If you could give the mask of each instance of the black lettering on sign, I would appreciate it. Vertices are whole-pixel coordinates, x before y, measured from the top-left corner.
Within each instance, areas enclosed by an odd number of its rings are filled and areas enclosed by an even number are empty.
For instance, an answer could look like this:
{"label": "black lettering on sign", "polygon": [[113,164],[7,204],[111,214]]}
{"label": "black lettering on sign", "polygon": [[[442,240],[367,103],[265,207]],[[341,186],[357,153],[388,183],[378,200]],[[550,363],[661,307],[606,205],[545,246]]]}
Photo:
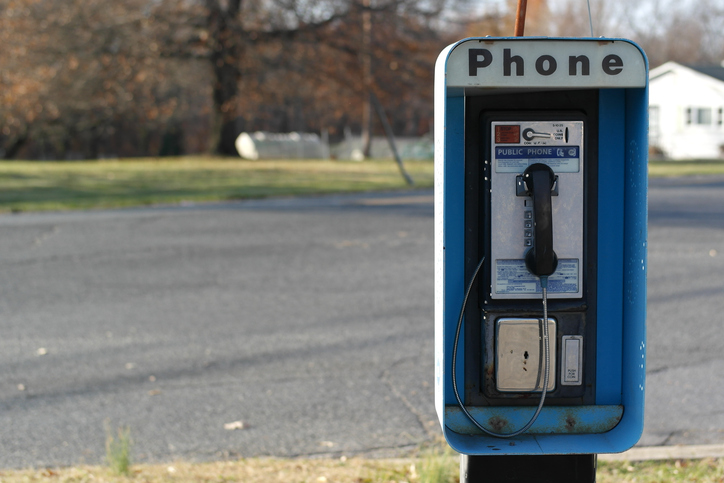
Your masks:
{"label": "black lettering on sign", "polygon": [[569,76],[576,76],[578,71],[577,66],[580,65],[581,67],[581,75],[586,76],[590,75],[590,61],[588,57],[584,55],[578,56],[569,56]]}
{"label": "black lettering on sign", "polygon": [[517,55],[511,55],[511,49],[504,49],[503,70],[503,76],[511,76],[511,66],[514,62],[516,66],[516,76],[524,76],[524,62],[523,58]]}
{"label": "black lettering on sign", "polygon": [[[525,77],[525,59],[520,55],[513,55],[511,48],[505,48],[503,52],[502,66],[503,70],[503,76],[510,77],[514,75],[518,77]],[[469,69],[469,76],[474,77],[478,75],[479,69],[486,68],[493,64],[494,58],[490,50],[486,49],[470,49],[468,53]],[[570,77],[591,75],[591,61],[587,55],[570,55],[568,59],[568,73]],[[552,55],[546,54],[539,56],[535,62],[535,69],[538,74],[544,76],[549,76],[555,73],[558,67],[556,58]],[[619,55],[611,54],[604,57],[601,64],[602,71],[607,75],[614,76],[620,74],[624,68],[624,61]],[[499,60],[496,67],[499,68]],[[515,67],[515,74],[512,72]]]}
{"label": "black lettering on sign", "polygon": [[623,60],[617,55],[612,54],[605,57],[602,62],[602,68],[604,72],[609,75],[617,75],[621,73],[623,69]]}
{"label": "black lettering on sign", "polygon": [[[492,63],[493,57],[489,50],[485,49],[469,49],[469,76],[477,76],[477,72],[479,68],[483,68],[487,67]],[[482,56],[482,59],[479,58]]]}
{"label": "black lettering on sign", "polygon": [[553,74],[557,68],[557,63],[555,58],[550,55],[541,55],[536,61],[536,71],[540,74],[546,76]]}

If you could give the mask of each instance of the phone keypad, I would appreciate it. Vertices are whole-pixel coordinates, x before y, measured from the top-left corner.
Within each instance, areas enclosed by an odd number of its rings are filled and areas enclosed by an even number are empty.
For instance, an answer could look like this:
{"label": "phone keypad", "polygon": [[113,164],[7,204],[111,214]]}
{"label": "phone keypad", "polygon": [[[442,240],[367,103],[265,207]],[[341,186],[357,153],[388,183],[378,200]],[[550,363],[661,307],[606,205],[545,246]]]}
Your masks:
{"label": "phone keypad", "polygon": [[524,230],[524,246],[529,247],[533,246],[533,212],[527,209],[524,213],[524,224],[523,222]]}

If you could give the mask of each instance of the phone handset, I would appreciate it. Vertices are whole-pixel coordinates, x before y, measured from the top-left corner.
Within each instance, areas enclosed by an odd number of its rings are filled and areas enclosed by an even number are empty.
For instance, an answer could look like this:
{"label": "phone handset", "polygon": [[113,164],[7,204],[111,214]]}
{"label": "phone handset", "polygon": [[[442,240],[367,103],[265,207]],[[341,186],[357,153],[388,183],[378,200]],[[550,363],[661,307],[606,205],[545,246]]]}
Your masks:
{"label": "phone handset", "polygon": [[557,267],[558,258],[553,249],[552,214],[551,194],[556,181],[555,172],[548,166],[541,163],[536,163],[531,165],[524,171],[523,176],[527,194],[533,198],[534,239],[533,245],[525,254],[525,265],[531,273],[539,277],[546,277],[554,273]]}

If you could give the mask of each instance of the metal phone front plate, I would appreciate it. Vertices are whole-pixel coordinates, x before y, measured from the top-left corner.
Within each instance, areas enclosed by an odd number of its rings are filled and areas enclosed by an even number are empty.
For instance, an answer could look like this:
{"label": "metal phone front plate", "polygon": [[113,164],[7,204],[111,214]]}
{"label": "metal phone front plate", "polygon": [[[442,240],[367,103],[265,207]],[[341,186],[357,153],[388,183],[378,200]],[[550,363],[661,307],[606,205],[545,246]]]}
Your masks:
{"label": "metal phone front plate", "polygon": [[[499,318],[496,323],[496,341],[497,345],[496,356],[496,389],[501,392],[538,392],[542,391],[544,377],[543,373],[544,361],[542,348],[541,319],[535,318]],[[556,319],[548,317],[548,324],[550,364],[548,387],[548,391],[554,391],[556,383],[556,357],[557,351],[556,342],[557,338],[556,333],[557,323]]]}
{"label": "metal phone front plate", "polygon": [[559,260],[556,272],[549,277],[548,298],[581,298],[583,291],[583,241],[584,121],[578,120],[560,121],[506,120],[490,122],[491,136],[491,203],[491,298],[496,299],[513,299],[538,298],[542,292],[538,278],[527,270],[524,260],[525,253],[535,243],[532,198],[518,195],[517,178],[531,164],[542,163],[551,167],[557,177],[556,187],[557,195],[552,197],[553,247]]}

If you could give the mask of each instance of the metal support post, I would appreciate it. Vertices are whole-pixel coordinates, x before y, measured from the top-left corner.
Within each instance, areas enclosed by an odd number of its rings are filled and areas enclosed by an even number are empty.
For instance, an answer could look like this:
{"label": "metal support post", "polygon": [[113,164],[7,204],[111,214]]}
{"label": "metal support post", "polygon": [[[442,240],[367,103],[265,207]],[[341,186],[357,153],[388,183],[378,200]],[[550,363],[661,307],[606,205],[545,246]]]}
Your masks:
{"label": "metal support post", "polygon": [[492,456],[461,455],[460,470],[460,483],[596,483],[596,465],[597,459],[595,454],[584,454],[582,455],[514,455]]}

